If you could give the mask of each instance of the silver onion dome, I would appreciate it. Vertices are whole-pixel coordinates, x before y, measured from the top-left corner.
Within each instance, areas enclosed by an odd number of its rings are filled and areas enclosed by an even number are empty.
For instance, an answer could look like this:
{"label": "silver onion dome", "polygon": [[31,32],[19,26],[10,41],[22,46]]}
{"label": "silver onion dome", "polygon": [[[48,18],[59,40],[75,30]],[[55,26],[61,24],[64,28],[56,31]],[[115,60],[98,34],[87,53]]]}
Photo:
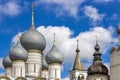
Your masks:
{"label": "silver onion dome", "polygon": [[12,67],[12,62],[9,57],[9,55],[7,56],[3,59],[3,63],[2,61],[4,67],[7,68],[8,67]]}
{"label": "silver onion dome", "polygon": [[25,49],[29,51],[30,50],[38,50],[43,51],[45,49],[46,45],[46,41],[44,36],[39,32],[35,29],[34,22],[34,9],[33,11],[34,3],[32,6],[32,23],[30,29],[24,33],[22,35],[20,40],[22,45]]}
{"label": "silver onion dome", "polygon": [[51,50],[49,52],[46,56],[45,58],[47,63],[50,64],[55,63],[59,63],[60,65],[63,61],[63,56],[58,50],[55,44],[55,37],[54,39],[54,43]]}
{"label": "silver onion dome", "polygon": [[27,52],[23,47],[20,42],[20,40],[18,40],[18,41],[14,48],[10,50],[12,51],[10,53],[9,55],[11,60],[13,61],[17,60],[21,60],[26,61],[28,57],[28,53]]}
{"label": "silver onion dome", "polygon": [[43,54],[42,61],[42,70],[48,70],[48,64],[46,63],[45,56]]}
{"label": "silver onion dome", "polygon": [[45,49],[46,45],[46,41],[43,35],[35,29],[34,25],[31,25],[30,29],[24,33],[22,35],[20,40],[23,47],[27,50],[38,50],[43,51]]}

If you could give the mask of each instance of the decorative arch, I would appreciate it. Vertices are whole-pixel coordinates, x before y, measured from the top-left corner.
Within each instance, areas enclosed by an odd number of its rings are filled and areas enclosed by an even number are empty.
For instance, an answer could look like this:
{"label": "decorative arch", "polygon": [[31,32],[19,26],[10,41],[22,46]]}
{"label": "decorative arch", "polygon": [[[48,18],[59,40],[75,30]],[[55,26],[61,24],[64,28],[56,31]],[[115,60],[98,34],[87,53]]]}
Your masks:
{"label": "decorative arch", "polygon": [[84,80],[84,75],[83,74],[79,74],[78,79],[79,80]]}
{"label": "decorative arch", "polygon": [[9,77],[5,76],[0,76],[0,80],[2,79],[11,80]]}

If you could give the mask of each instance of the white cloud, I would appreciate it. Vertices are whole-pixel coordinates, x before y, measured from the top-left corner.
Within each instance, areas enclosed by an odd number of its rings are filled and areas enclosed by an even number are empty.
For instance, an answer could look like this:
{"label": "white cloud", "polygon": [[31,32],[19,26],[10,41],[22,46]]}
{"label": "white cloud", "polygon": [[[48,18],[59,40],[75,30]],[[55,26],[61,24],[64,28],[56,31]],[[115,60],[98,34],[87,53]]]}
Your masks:
{"label": "white cloud", "polygon": [[58,48],[63,55],[64,53],[65,63],[71,63],[73,64],[75,56],[76,52],[75,54],[76,44],[76,40],[79,39],[80,54],[81,58],[87,60],[89,62],[91,62],[93,57],[92,55],[94,52],[95,39],[95,35],[98,35],[99,41],[99,43],[101,47],[101,53],[103,53],[103,54],[107,51],[110,46],[111,48],[111,43],[116,41],[116,39],[112,37],[113,33],[114,33],[114,29],[110,27],[109,29],[106,29],[102,27],[96,27],[92,28],[88,31],[79,33],[79,35],[76,35],[78,36],[72,38],[71,35],[74,33],[67,27],[63,26],[59,27],[61,26],[53,26],[55,27],[49,26],[47,27],[41,26],[37,28],[45,37],[47,41],[47,46],[45,52],[48,52],[52,46],[53,36],[54,31],[56,33],[57,45]]}
{"label": "white cloud", "polygon": [[[106,29],[100,26],[101,27],[97,27],[91,28],[87,31],[84,32],[80,32],[76,37],[71,37],[74,33],[69,28],[65,26],[46,26],[48,27],[42,26],[40,26],[36,29],[39,31],[45,36],[47,43],[45,51],[45,53],[49,53],[47,52],[51,49],[53,42],[53,33],[56,33],[56,44],[59,50],[64,56],[64,61],[63,68],[65,67],[64,64],[68,63],[66,64],[70,65],[68,64],[73,64],[75,58],[76,52],[75,53],[76,47],[76,40],[79,39],[80,56],[82,60],[86,60],[88,62],[84,63],[83,64],[86,69],[91,63],[93,58],[93,57],[95,42],[96,42],[95,35],[98,35],[98,39],[100,47],[101,48],[100,51],[102,54],[105,54],[108,49],[112,46],[114,45],[110,43],[115,43],[117,41],[116,38],[113,37],[114,31],[115,31],[113,27],[110,26],[108,29]],[[18,39],[14,37],[13,40],[14,42]]]}
{"label": "white cloud", "polygon": [[17,2],[13,1],[10,1],[4,4],[1,4],[0,6],[0,10],[3,14],[7,15],[14,16],[18,15],[21,11],[21,7]]}
{"label": "white cloud", "polygon": [[102,2],[106,3],[114,1],[115,0],[93,0],[98,3],[104,3]]}
{"label": "white cloud", "polygon": [[92,19],[92,24],[96,24],[96,22],[101,21],[104,17],[106,15],[98,13],[98,9],[94,8],[96,7],[90,6],[85,6],[84,8],[84,12],[87,18],[88,17],[91,21]]}
{"label": "white cloud", "polygon": [[[50,6],[50,5],[54,5],[55,3],[56,7],[55,7],[51,7],[51,9],[54,8],[53,9],[55,12],[57,16],[63,15],[67,12],[70,16],[72,16],[76,18],[78,13],[78,7],[85,1],[83,0],[37,0],[36,3],[37,4],[42,4],[40,3],[48,4]],[[45,4],[45,6],[46,6],[46,5]]]}

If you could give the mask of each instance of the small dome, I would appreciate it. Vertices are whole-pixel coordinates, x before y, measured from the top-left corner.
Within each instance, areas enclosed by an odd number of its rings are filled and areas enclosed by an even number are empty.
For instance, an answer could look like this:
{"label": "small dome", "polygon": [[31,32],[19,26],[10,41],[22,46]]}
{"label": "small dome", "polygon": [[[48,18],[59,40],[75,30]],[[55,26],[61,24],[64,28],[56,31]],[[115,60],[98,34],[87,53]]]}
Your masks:
{"label": "small dome", "polygon": [[43,51],[45,49],[46,45],[46,41],[43,35],[35,29],[34,25],[31,25],[30,29],[24,33],[22,35],[20,40],[23,47],[27,50],[38,50]]}
{"label": "small dome", "polygon": [[10,56],[6,56],[3,60],[3,65],[5,68],[10,67],[12,67],[12,63],[9,57]]}
{"label": "small dome", "polygon": [[50,51],[46,56],[45,58],[47,63],[49,64],[56,63],[60,63],[60,65],[63,61],[63,55],[60,53],[59,52],[55,45],[53,45],[52,49]]}
{"label": "small dome", "polygon": [[89,67],[87,71],[88,71],[88,75],[95,74],[101,74],[108,75],[108,70],[106,66],[101,63],[99,63],[95,62],[94,64]]}
{"label": "small dome", "polygon": [[48,63],[47,65],[44,55],[42,58],[42,70],[48,70]]}
{"label": "small dome", "polygon": [[18,41],[16,45],[11,51],[9,55],[11,60],[13,61],[16,60],[21,60],[26,61],[28,57],[28,53],[27,52],[22,46],[19,40]]}
{"label": "small dome", "polygon": [[117,30],[118,36],[120,33],[120,26],[118,26]]}

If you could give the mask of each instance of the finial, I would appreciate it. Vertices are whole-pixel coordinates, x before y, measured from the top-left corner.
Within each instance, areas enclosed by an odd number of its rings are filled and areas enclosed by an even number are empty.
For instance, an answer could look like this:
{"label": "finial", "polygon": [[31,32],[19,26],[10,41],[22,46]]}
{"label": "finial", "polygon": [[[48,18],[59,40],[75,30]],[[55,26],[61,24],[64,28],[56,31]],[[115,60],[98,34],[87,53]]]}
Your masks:
{"label": "finial", "polygon": [[79,47],[79,40],[77,40],[77,47],[76,52],[80,52]]}
{"label": "finial", "polygon": [[56,42],[56,33],[54,33],[54,38],[53,43],[55,46]]}
{"label": "finial", "polygon": [[17,37],[19,41],[20,39],[20,28],[18,28],[18,34]]}
{"label": "finial", "polygon": [[95,35],[96,39],[96,44],[98,44],[98,35]]}
{"label": "finial", "polygon": [[98,37],[99,36],[95,35],[96,39],[96,44],[94,49],[97,51],[99,51],[100,47],[98,44]]}
{"label": "finial", "polygon": [[34,25],[34,3],[32,3],[32,25]]}

